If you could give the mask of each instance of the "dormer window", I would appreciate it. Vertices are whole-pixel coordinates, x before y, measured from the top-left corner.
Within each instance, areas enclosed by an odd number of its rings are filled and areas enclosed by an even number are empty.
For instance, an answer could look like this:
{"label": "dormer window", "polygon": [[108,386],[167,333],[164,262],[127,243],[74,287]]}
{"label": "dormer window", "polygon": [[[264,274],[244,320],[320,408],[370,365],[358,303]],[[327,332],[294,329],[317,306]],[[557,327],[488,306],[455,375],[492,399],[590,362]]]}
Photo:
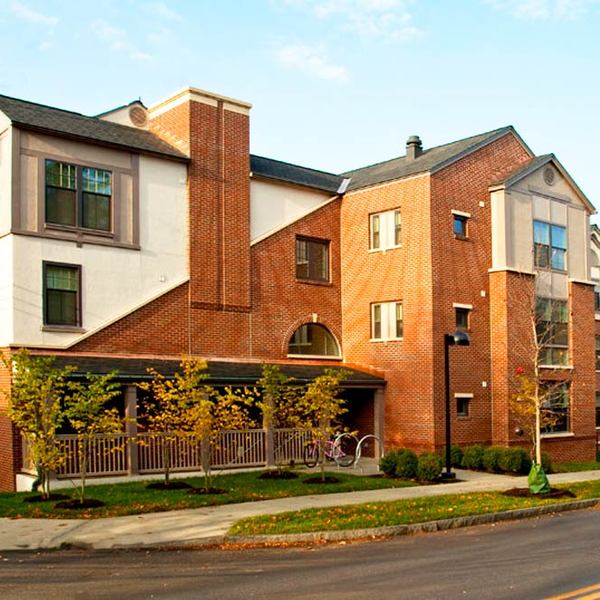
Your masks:
{"label": "dormer window", "polygon": [[52,160],[45,160],[45,166],[46,186],[45,219],[46,224],[87,229],[107,232],[112,230],[111,215],[112,185],[112,175],[110,171],[95,168],[79,166]]}

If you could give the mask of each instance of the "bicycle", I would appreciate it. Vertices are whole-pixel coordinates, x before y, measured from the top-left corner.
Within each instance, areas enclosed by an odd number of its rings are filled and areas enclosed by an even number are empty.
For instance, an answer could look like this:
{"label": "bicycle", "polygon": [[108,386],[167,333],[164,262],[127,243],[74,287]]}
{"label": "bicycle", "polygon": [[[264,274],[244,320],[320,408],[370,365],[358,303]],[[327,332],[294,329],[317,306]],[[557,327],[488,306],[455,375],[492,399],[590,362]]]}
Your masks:
{"label": "bicycle", "polygon": [[[354,463],[355,457],[350,448],[352,439],[355,437],[350,434],[342,433],[326,441],[324,447],[324,455],[327,461],[335,462],[337,466],[344,467],[349,467]],[[320,463],[321,453],[321,445],[319,441],[315,439],[305,445],[303,455],[304,463],[308,468],[312,468]]]}

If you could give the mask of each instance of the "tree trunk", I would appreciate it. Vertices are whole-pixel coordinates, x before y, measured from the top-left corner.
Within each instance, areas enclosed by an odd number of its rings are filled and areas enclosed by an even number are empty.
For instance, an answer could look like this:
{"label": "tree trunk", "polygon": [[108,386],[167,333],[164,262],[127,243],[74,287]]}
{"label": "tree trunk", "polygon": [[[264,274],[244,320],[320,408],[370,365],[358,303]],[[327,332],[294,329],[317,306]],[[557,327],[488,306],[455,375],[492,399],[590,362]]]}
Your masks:
{"label": "tree trunk", "polygon": [[205,483],[205,490],[208,491],[210,487],[211,479],[211,471],[210,448],[210,436],[206,434],[202,436],[201,443],[201,463],[202,469],[204,473]]}

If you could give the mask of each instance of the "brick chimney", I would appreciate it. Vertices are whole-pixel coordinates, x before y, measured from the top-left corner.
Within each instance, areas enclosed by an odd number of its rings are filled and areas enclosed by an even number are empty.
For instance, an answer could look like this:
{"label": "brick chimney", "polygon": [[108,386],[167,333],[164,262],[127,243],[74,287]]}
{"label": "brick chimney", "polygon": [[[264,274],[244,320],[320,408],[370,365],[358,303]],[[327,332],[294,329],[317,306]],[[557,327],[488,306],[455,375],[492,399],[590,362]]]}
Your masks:
{"label": "brick chimney", "polygon": [[414,160],[421,155],[423,151],[422,147],[422,143],[418,135],[412,135],[407,139],[406,146],[406,156],[408,160]]}
{"label": "brick chimney", "polygon": [[250,259],[249,118],[250,104],[194,88],[187,88],[149,109],[150,130],[171,144],[179,148],[191,157],[188,172],[190,299],[192,307],[243,312],[250,309]]}

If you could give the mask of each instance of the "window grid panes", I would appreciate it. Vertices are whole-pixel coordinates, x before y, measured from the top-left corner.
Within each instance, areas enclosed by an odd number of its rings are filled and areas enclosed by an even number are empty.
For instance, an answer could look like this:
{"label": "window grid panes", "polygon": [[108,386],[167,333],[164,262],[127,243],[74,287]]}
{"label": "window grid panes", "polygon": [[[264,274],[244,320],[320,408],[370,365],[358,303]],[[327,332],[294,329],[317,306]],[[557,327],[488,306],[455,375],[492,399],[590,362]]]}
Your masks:
{"label": "window grid panes", "polygon": [[80,268],[76,266],[46,264],[44,268],[44,325],[61,325],[80,326],[79,296]]}
{"label": "window grid panes", "polygon": [[402,242],[402,220],[400,208],[392,210],[370,215],[369,222],[369,248],[372,250],[378,250],[383,251],[401,246]]}
{"label": "window grid panes", "polygon": [[542,433],[560,433],[570,431],[570,412],[569,389],[568,384],[552,385],[542,406],[542,411],[549,420],[551,422],[542,428]]}
{"label": "window grid panes", "polygon": [[386,302],[384,303],[375,303],[371,305],[371,340],[395,340],[403,338],[403,306],[401,302]]}
{"label": "window grid panes", "polygon": [[565,227],[540,221],[534,221],[534,262],[536,267],[562,271],[566,270],[566,254],[567,248],[566,231]]}
{"label": "window grid panes", "polygon": [[45,164],[46,186],[46,203],[45,218],[47,223],[57,225],[63,225],[103,231],[111,231],[112,172],[106,170],[78,166],[51,160],[46,160]]}
{"label": "window grid panes", "polygon": [[329,282],[329,242],[302,238],[296,238],[296,277],[300,279],[324,282]]}
{"label": "window grid panes", "polygon": [[567,301],[542,297],[538,297],[536,301],[536,331],[538,343],[541,347],[539,364],[546,365],[564,366],[568,364],[569,359],[568,344],[569,346],[568,329],[569,318]]}
{"label": "window grid panes", "polygon": [[336,357],[340,356],[340,351],[337,343],[335,339],[328,329],[322,325],[313,323],[309,323],[303,325],[296,330],[292,336],[288,345],[288,354],[293,355],[332,356]]}

